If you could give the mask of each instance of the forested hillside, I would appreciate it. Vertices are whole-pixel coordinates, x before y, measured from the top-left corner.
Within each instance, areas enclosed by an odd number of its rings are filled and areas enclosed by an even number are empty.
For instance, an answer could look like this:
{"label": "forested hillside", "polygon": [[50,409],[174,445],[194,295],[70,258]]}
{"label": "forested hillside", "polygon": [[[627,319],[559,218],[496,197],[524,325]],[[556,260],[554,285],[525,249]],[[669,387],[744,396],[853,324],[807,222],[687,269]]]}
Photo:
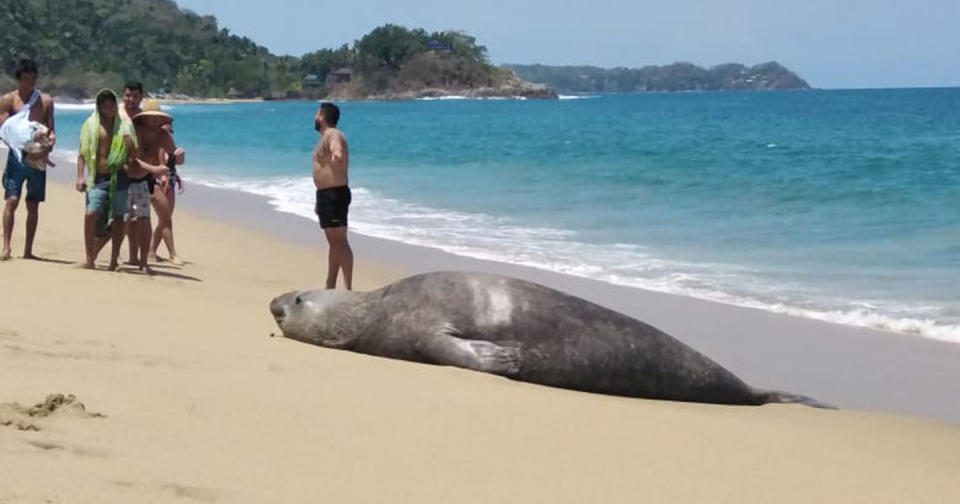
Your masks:
{"label": "forested hillside", "polygon": [[579,93],[608,92],[649,92],[792,89],[810,89],[808,83],[786,68],[774,61],[749,67],[734,63],[705,68],[689,63],[677,63],[661,66],[646,66],[638,69],[622,68],[606,69],[588,66],[504,65],[517,73],[519,77],[529,81],[545,84],[560,92]]}
{"label": "forested hillside", "polygon": [[298,57],[276,55],[246,37],[237,36],[218,26],[217,19],[180,8],[171,0],[0,0],[0,66],[4,70],[3,87],[12,85],[10,74],[19,57],[36,59],[41,69],[41,87],[57,95],[84,98],[103,86],[118,87],[127,79],[142,80],[149,92],[180,93],[200,97],[246,97],[288,98],[325,96],[333,90],[327,78],[331,71],[347,68],[351,76],[349,86],[338,86],[337,93],[360,97],[420,89],[468,89],[501,85],[512,78],[512,73],[489,65],[485,48],[471,36],[458,31],[429,32],[389,24],[376,28],[362,38],[335,49],[323,49]]}

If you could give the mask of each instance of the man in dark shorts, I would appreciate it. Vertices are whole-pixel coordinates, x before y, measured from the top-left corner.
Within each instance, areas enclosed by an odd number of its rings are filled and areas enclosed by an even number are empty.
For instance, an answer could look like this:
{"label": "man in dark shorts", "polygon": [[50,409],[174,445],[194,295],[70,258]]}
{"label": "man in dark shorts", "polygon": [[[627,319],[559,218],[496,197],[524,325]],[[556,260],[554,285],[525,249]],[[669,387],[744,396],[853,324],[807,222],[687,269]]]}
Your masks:
{"label": "man in dark shorts", "polygon": [[[34,260],[33,245],[38,223],[39,203],[45,200],[46,172],[26,165],[25,158],[19,151],[23,145],[15,145],[10,149],[5,170],[2,177],[4,196],[3,225],[3,246],[0,252],[0,261],[11,258],[11,237],[14,225],[14,216],[22,196],[24,183],[27,187],[26,195],[27,218],[25,243],[23,257]],[[56,138],[54,124],[54,103],[50,95],[41,93],[36,88],[38,73],[37,64],[31,60],[20,60],[15,71],[15,76],[18,82],[18,89],[5,94],[0,99],[0,133],[15,128],[14,122],[34,122],[42,124],[48,128],[48,142],[51,150]]]}
{"label": "man in dark shorts", "polygon": [[347,238],[347,218],[351,197],[348,180],[349,151],[346,137],[337,127],[340,114],[339,108],[331,103],[322,103],[315,117],[315,129],[322,134],[313,152],[313,176],[316,188],[316,212],[329,244],[328,269],[326,289],[335,289],[339,271],[343,272],[344,283],[347,290],[352,290],[353,254]]}

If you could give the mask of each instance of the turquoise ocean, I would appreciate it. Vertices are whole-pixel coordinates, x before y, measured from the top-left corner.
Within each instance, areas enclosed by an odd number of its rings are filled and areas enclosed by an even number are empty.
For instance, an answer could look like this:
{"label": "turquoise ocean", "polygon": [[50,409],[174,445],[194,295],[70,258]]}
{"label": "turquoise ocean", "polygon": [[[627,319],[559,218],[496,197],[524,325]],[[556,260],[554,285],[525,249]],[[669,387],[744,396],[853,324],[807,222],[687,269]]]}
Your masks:
{"label": "turquoise ocean", "polygon": [[[523,265],[624,285],[852,325],[881,328],[960,343],[960,88],[783,92],[654,94],[566,96],[554,101],[498,100],[442,100],[342,103],[341,127],[351,142],[351,229],[358,233],[436,248],[461,255]],[[310,154],[317,138],[312,126],[316,102],[268,102],[251,104],[171,106],[178,142],[189,151],[183,173],[188,184],[201,184],[267,196],[276,210],[314,220]],[[93,109],[88,105],[63,105],[56,114],[60,151],[75,150],[80,123]]]}

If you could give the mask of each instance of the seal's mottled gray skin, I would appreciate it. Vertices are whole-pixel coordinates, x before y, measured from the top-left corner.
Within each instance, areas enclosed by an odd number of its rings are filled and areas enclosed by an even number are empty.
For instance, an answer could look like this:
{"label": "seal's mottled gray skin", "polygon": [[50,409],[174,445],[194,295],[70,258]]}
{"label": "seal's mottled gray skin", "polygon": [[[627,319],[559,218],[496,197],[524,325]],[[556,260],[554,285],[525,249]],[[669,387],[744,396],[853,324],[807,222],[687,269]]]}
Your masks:
{"label": "seal's mottled gray skin", "polygon": [[411,276],[375,291],[361,293],[326,290],[291,292],[274,299],[269,307],[285,337],[321,346],[410,361],[466,368],[539,384],[597,393],[646,398],[714,403],[756,405],[774,402],[797,402],[824,407],[812,399],[787,393],[754,389],[721,366],[676,339],[643,322],[595,304],[531,282],[488,274],[438,272]]}

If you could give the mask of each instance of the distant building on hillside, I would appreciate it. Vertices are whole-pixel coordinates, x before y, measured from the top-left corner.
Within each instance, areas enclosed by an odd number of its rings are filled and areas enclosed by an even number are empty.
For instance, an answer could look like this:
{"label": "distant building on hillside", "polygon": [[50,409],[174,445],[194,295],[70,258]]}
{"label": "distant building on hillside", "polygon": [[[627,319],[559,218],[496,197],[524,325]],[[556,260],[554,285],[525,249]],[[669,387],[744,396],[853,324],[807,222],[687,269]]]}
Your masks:
{"label": "distant building on hillside", "polygon": [[428,50],[439,52],[448,52],[452,51],[452,46],[448,43],[442,41],[436,40],[432,40],[427,42],[427,46]]}
{"label": "distant building on hillside", "polygon": [[319,87],[323,85],[323,80],[315,74],[309,74],[303,78],[303,88]]}
{"label": "distant building on hillside", "polygon": [[340,84],[351,83],[353,75],[353,70],[350,68],[342,68],[337,70],[333,71],[328,75],[327,79],[330,84]]}

